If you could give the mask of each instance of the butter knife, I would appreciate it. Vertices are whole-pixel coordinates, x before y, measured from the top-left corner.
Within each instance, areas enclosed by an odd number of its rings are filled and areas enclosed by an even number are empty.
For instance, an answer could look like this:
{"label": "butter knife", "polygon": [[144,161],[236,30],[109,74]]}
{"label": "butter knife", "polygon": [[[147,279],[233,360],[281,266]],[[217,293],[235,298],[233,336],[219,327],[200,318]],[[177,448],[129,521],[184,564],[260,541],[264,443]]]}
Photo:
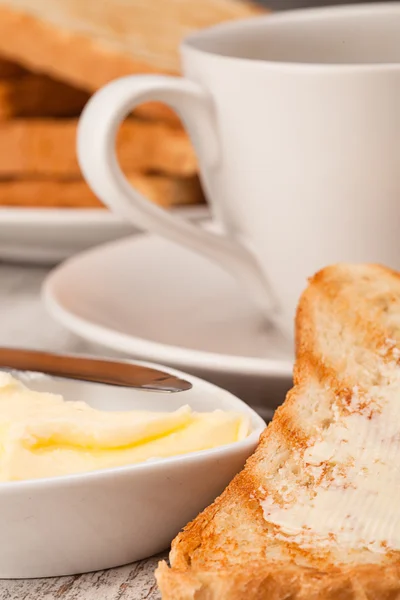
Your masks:
{"label": "butter knife", "polygon": [[0,369],[40,372],[49,375],[87,381],[118,386],[130,387],[149,391],[174,393],[188,390],[193,387],[190,382],[163,371],[127,361],[120,361],[104,359],[89,358],[84,356],[55,354],[47,352],[0,347]]}

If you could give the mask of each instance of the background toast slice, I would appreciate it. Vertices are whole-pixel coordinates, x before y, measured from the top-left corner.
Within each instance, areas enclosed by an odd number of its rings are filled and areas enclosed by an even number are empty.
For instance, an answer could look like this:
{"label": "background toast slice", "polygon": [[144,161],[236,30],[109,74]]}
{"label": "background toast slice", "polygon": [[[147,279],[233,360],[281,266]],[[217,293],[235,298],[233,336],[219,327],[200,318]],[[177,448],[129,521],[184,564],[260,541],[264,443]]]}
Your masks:
{"label": "background toast slice", "polygon": [[[217,500],[184,529],[173,542],[170,558],[172,568],[161,562],[156,574],[163,600],[384,600],[400,598],[400,471],[396,463],[400,449],[400,371],[400,276],[384,267],[369,265],[335,265],[320,272],[312,279],[299,304],[296,323],[297,358],[294,373],[294,387],[262,436],[258,448],[245,467]],[[328,491],[334,500],[322,511],[320,501]]]}
{"label": "background toast slice", "polygon": [[0,120],[9,119],[17,117],[65,117],[78,115],[83,108],[89,98],[89,94],[49,77],[30,73],[15,77],[0,80]]}
{"label": "background toast slice", "polygon": [[[177,74],[180,70],[179,59],[179,45],[183,37],[192,31],[227,20],[247,17],[265,10],[253,4],[239,0],[203,0],[196,2],[192,0],[152,0],[148,2],[141,0],[87,0],[80,2],[73,0],[0,0],[0,54],[23,65],[33,71],[42,72],[82,89],[92,92],[111,80],[128,74],[161,73]],[[177,118],[166,107],[153,103],[142,107],[137,112],[152,117]]]}
{"label": "background toast slice", "polygon": [[5,79],[19,77],[28,73],[28,71],[21,66],[16,63],[0,57],[0,79]]}
{"label": "background toast slice", "polygon": [[[63,208],[105,208],[101,202],[93,193],[83,180],[13,180],[0,182],[0,206],[14,207]],[[200,203],[204,201],[200,184],[197,177],[183,178],[169,178],[164,176],[156,175],[129,174],[128,178],[135,187],[149,199],[160,206],[169,207],[179,205]]]}
{"label": "background toast slice", "polygon": [[[78,121],[74,119],[15,119],[0,122],[0,178],[13,178],[17,177],[28,178],[42,177],[46,178],[80,178],[81,175],[76,156],[76,130]],[[120,129],[117,141],[117,150],[122,169],[126,172],[158,172],[180,177],[190,177],[197,173],[197,162],[194,152],[187,136],[183,130],[171,127],[164,123],[127,119]]]}

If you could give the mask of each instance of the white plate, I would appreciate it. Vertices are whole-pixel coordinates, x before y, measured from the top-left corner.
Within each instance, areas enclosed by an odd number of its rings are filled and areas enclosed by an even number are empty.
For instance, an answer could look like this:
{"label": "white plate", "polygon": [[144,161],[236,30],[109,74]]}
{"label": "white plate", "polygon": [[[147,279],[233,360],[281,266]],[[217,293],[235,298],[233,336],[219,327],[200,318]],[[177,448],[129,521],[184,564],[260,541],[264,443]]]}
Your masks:
{"label": "white plate", "polygon": [[238,411],[247,415],[251,423],[251,431],[248,437],[238,442],[212,449],[150,462],[79,474],[27,481],[0,483],[0,526],[3,542],[0,546],[0,578],[53,577],[110,568],[142,559],[166,549],[180,529],[214,499],[241,468],[254,449],[265,423],[241,401],[223,390],[180,372],[181,377],[188,379],[194,384],[192,390],[175,394],[157,393],[120,387],[29,374],[23,378],[28,386],[38,391],[62,393],[66,399],[82,400],[101,410],[137,410],[172,411],[187,403],[196,411],[210,411],[216,409]]}
{"label": "white plate", "polygon": [[[134,227],[108,211],[99,209],[48,209],[8,208],[0,207],[0,260],[45,264],[55,264],[82,250],[126,236],[136,231]],[[201,219],[209,214],[206,206],[190,206],[174,210],[182,216],[192,219]]]}
{"label": "white plate", "polygon": [[126,354],[171,365],[202,376],[234,392],[254,405],[274,406],[282,401],[284,393],[290,385],[293,359],[292,349],[276,329],[266,323],[234,280],[221,269],[204,258],[171,242],[152,235],[142,235],[128,238],[91,250],[71,259],[53,271],[45,282],[43,290],[45,302],[50,313],[69,329],[82,337]]}

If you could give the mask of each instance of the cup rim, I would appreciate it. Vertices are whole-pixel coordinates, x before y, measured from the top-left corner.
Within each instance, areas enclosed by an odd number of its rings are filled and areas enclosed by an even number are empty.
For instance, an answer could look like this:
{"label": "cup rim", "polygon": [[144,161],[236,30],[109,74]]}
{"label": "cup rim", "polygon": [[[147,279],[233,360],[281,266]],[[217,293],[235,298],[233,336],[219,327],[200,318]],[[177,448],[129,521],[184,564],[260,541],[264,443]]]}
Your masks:
{"label": "cup rim", "polygon": [[400,15],[400,3],[387,1],[381,3],[377,2],[358,4],[335,5],[331,6],[303,8],[273,13],[262,14],[248,18],[221,23],[192,33],[185,37],[180,45],[181,55],[196,55],[223,62],[243,64],[253,68],[265,68],[282,70],[291,69],[299,71],[354,71],[400,71],[400,62],[363,63],[359,62],[350,62],[346,63],[313,61],[307,62],[298,62],[286,60],[279,61],[272,59],[252,58],[223,54],[206,47],[207,40],[213,41],[221,35],[234,34],[244,29],[251,29],[265,23],[267,30],[281,23],[311,22],[320,19],[327,19],[333,16],[361,14],[359,15],[377,14]]}

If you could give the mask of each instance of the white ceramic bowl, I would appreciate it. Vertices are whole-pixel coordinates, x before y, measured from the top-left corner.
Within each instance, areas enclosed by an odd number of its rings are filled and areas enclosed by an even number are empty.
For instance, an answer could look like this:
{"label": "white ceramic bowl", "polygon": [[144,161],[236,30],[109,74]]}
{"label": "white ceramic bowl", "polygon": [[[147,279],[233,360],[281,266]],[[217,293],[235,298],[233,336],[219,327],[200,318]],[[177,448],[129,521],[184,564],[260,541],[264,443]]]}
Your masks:
{"label": "white ceramic bowl", "polygon": [[216,497],[242,466],[255,447],[265,423],[251,408],[228,392],[199,379],[165,367],[160,367],[192,381],[193,387],[190,391],[171,394],[154,393],[110,386],[20,373],[18,377],[33,389],[61,393],[66,399],[83,400],[97,408],[105,410],[174,410],[187,403],[196,411],[209,411],[217,408],[242,412],[250,416],[252,428],[250,435],[242,441],[214,449],[153,462],[81,474],[20,482],[0,483],[0,528],[2,540],[0,547],[0,578],[27,578],[68,575],[118,566],[147,557],[167,548],[173,538],[183,526]]}

